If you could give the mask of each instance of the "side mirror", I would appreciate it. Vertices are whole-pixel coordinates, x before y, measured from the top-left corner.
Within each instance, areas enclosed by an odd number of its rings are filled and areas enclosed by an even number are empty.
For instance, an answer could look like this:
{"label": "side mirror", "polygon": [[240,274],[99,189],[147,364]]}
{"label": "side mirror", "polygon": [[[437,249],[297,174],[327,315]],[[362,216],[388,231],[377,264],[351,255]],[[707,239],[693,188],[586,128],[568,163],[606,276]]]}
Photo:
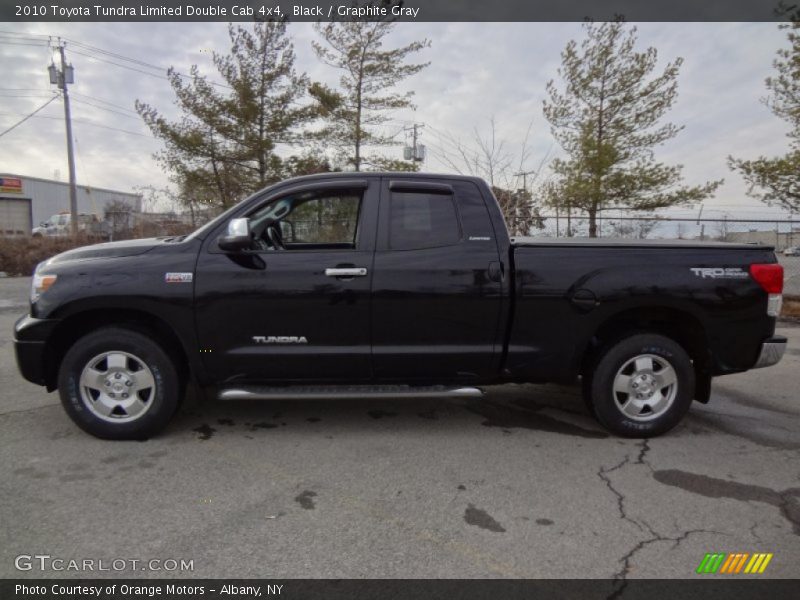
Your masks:
{"label": "side mirror", "polygon": [[251,248],[252,244],[249,219],[245,218],[237,218],[231,220],[228,224],[226,235],[221,236],[218,240],[218,245],[222,250],[230,252],[236,252]]}

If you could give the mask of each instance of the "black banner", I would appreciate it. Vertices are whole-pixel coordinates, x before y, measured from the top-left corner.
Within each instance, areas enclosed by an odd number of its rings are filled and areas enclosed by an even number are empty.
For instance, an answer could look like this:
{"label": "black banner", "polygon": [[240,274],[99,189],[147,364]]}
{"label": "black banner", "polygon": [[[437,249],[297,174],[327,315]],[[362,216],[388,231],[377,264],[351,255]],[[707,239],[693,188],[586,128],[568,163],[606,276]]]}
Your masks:
{"label": "black banner", "polygon": [[30,598],[46,600],[76,600],[93,598],[103,600],[183,600],[189,598],[215,600],[270,598],[313,600],[346,600],[369,598],[379,600],[408,600],[429,599],[456,600],[534,600],[540,598],[572,599],[713,600],[771,600],[796,599],[800,590],[798,580],[737,579],[720,577],[694,580],[410,580],[179,580],[121,580],[107,579],[63,580],[0,580],[0,597],[4,600]]}
{"label": "black banner", "polygon": [[0,21],[55,21],[177,21],[246,21],[284,18],[295,21],[364,20],[392,19],[409,22],[463,21],[468,22],[549,22],[556,21],[611,20],[620,15],[630,22],[687,21],[776,21],[786,19],[786,9],[798,9],[797,0],[572,0],[564,1],[534,0],[407,0],[384,3],[373,0],[61,0],[11,0],[0,3]]}

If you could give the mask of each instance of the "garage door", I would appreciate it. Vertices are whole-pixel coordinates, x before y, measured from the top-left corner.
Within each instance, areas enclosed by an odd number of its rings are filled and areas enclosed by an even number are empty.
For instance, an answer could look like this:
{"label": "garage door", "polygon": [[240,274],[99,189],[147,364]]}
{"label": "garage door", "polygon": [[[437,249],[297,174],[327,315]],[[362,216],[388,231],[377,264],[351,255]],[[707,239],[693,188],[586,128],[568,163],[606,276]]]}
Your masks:
{"label": "garage door", "polygon": [[10,198],[0,198],[0,235],[8,236],[19,235],[30,235],[32,227],[31,220],[31,203],[30,199]]}

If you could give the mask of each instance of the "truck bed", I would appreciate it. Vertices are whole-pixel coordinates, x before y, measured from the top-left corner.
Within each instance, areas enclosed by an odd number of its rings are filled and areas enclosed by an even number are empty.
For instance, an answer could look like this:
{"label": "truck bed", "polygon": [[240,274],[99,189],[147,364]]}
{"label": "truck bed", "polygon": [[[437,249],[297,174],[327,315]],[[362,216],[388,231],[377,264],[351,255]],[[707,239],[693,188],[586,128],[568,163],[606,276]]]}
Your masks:
{"label": "truck bed", "polygon": [[519,247],[546,246],[559,246],[624,247],[677,248],[713,248],[774,250],[774,246],[751,243],[736,243],[713,241],[658,239],[603,238],[588,238],[568,237],[560,238],[525,236],[510,238],[512,246]]}

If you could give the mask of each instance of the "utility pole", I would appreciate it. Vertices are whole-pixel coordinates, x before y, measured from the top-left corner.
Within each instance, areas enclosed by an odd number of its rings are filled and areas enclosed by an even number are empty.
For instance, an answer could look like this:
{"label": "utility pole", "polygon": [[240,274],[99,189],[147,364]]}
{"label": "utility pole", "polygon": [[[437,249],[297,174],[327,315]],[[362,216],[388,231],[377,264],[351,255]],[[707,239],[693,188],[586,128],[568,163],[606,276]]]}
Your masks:
{"label": "utility pole", "polygon": [[[700,233],[700,240],[704,242],[705,236],[705,224],[704,222],[701,226]],[[700,225],[700,219],[702,216],[704,206],[701,202],[701,204],[697,219],[697,224]]]}
{"label": "utility pole", "polygon": [[74,70],[72,65],[67,65],[65,54],[65,42],[59,40],[58,47],[60,62],[60,68],[56,66],[54,59],[49,68],[51,84],[57,84],[62,93],[63,99],[66,130],[69,177],[70,215],[71,235],[76,238],[78,232],[78,218],[76,173],[74,155],[70,105],[68,91],[68,84],[74,83]]}
{"label": "utility pole", "polygon": [[572,237],[571,220],[571,204],[568,200],[567,203],[567,237]]}
{"label": "utility pole", "polygon": [[[522,209],[528,212],[528,217],[532,216],[533,212],[533,203],[532,194],[529,195],[527,185],[527,176],[533,174],[537,174],[539,170],[531,170],[527,171],[523,171],[512,174],[516,177],[523,177],[523,184],[522,188],[519,188],[515,194],[514,216],[516,216]],[[558,207],[556,207],[556,235],[558,238]],[[524,207],[520,207],[520,200],[524,203]],[[522,218],[526,218],[524,214]]]}
{"label": "utility pole", "polygon": [[414,123],[412,127],[403,128],[403,131],[412,131],[412,147],[406,146],[404,150],[404,160],[411,160],[415,162],[423,162],[425,158],[425,146],[421,144],[418,144],[418,130],[425,126]]}
{"label": "utility pole", "polygon": [[559,206],[557,203],[555,207],[556,215],[556,237],[560,237],[560,230],[559,223],[560,219],[559,210]]}
{"label": "utility pole", "polygon": [[526,191],[527,191],[527,176],[533,174],[537,173],[537,171],[535,170],[529,170],[531,171],[526,171],[515,173],[514,174],[515,177],[520,177],[520,175],[523,179],[523,184],[522,189]]}

